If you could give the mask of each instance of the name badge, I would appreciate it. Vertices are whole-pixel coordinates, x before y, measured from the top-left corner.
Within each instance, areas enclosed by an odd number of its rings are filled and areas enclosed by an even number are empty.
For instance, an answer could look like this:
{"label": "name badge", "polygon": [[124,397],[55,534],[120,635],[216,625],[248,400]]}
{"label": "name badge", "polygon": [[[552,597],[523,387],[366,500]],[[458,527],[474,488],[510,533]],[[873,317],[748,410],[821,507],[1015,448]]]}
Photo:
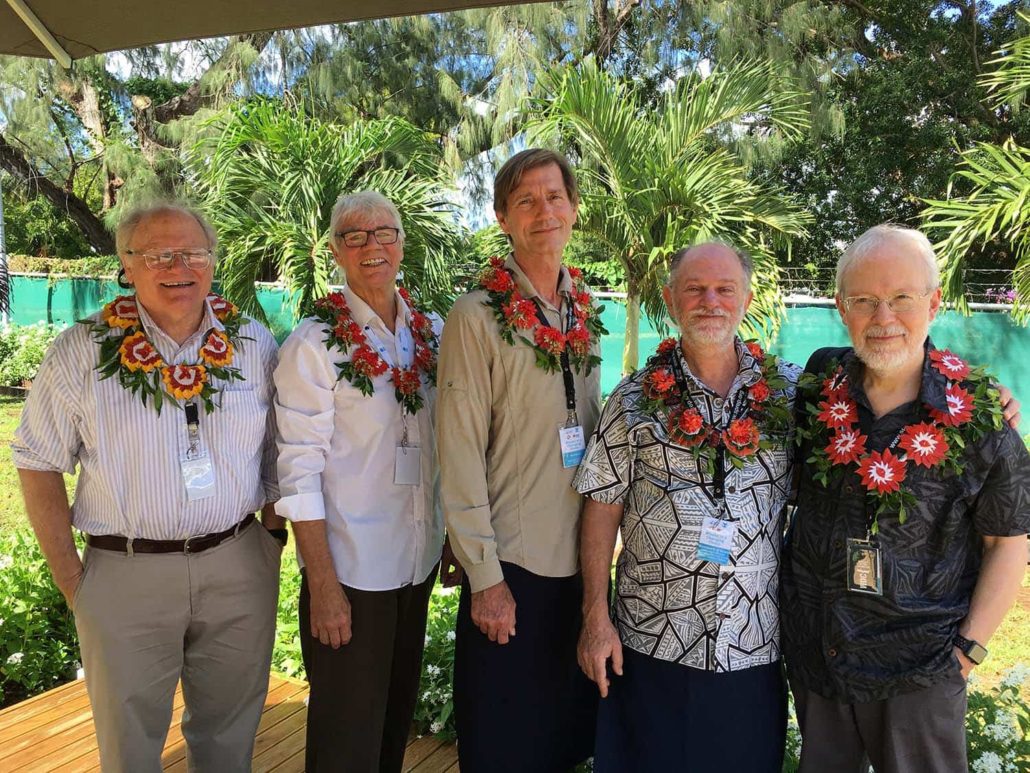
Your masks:
{"label": "name badge", "polygon": [[210,458],[206,455],[181,461],[181,468],[183,479],[186,489],[188,501],[192,502],[215,496],[215,477]]}
{"label": "name badge", "polygon": [[418,446],[396,446],[395,471],[394,484],[399,485],[418,485],[421,481],[421,458]]}
{"label": "name badge", "polygon": [[696,553],[697,560],[707,561],[721,565],[727,565],[734,545],[737,526],[737,522],[726,520],[707,515],[703,520],[700,538]]}
{"label": "name badge", "polygon": [[582,426],[559,427],[559,437],[563,468],[577,467],[581,462],[585,454],[586,445],[584,432]]}
{"label": "name badge", "polygon": [[882,578],[881,555],[879,546],[868,540],[848,538],[846,542],[847,556],[847,586],[849,591],[874,595],[882,595]]}

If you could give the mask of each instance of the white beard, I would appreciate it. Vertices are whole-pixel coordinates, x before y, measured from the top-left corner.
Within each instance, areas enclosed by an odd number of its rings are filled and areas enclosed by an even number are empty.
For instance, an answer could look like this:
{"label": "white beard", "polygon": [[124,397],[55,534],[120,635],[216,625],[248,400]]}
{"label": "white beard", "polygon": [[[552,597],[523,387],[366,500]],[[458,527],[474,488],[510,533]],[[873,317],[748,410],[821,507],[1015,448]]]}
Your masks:
{"label": "white beard", "polygon": [[[864,331],[862,342],[854,342],[854,348],[856,353],[866,366],[872,370],[882,373],[889,373],[900,368],[922,353],[922,340],[913,345],[910,341],[911,336],[908,330],[899,326],[889,326],[887,327],[871,327]],[[872,346],[867,343],[869,334],[884,335],[905,335],[901,345],[892,345],[884,347]]]}

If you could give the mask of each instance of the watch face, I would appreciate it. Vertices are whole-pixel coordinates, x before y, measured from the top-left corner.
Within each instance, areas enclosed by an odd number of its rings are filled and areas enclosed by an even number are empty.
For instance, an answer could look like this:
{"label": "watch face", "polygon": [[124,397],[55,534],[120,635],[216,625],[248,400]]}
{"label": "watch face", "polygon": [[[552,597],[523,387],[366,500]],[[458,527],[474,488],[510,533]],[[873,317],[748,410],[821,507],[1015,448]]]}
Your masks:
{"label": "watch face", "polygon": [[987,655],[987,650],[980,644],[973,642],[966,653],[970,660],[976,664],[981,664]]}

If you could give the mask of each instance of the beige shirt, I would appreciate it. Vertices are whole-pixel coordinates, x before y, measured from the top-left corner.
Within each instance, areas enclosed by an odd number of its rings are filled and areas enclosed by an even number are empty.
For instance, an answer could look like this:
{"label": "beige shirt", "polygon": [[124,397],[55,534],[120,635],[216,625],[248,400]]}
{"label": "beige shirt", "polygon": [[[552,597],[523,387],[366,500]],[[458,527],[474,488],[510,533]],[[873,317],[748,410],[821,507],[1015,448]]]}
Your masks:
{"label": "beige shirt", "polygon": [[[548,373],[536,365],[535,350],[516,336],[514,346],[503,341],[485,290],[476,290],[459,298],[447,318],[442,338],[438,372],[437,433],[441,478],[441,501],[451,544],[466,573],[473,591],[483,590],[504,580],[499,561],[513,562],[535,574],[554,577],[570,576],[578,570],[578,528],[582,497],[571,487],[576,468],[562,468],[558,431],[568,419],[562,372]],[[586,437],[594,430],[600,411],[600,366],[587,376],[574,372],[577,415]],[[572,282],[564,266],[560,274],[561,309],[541,299],[511,256],[505,266],[513,271],[519,291],[527,298],[539,300],[550,325],[564,329]]]}

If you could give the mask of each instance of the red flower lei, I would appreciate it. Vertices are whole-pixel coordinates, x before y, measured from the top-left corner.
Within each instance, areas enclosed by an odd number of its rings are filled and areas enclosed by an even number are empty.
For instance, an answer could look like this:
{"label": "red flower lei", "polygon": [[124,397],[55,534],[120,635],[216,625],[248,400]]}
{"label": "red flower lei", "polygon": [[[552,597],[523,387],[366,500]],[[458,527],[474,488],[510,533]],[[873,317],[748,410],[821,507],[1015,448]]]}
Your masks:
{"label": "red flower lei", "polygon": [[331,293],[315,302],[313,316],[326,324],[326,344],[350,355],[348,359],[338,365],[340,379],[345,379],[367,397],[374,393],[373,380],[389,371],[396,399],[407,413],[414,415],[424,406],[424,399],[419,389],[425,379],[428,384],[435,385],[437,356],[439,343],[431,321],[427,315],[416,308],[407,290],[398,287],[399,293],[409,309],[411,320],[410,328],[415,346],[413,362],[409,369],[391,368],[369,344],[361,328],[353,319],[343,292]]}
{"label": "red flower lei", "polygon": [[574,286],[571,295],[573,323],[571,328],[564,333],[557,329],[540,324],[535,303],[523,297],[517,288],[513,273],[504,266],[504,259],[494,256],[480,275],[479,284],[487,293],[489,299],[483,303],[493,309],[502,337],[509,345],[513,345],[516,337],[533,347],[537,356],[537,365],[549,373],[560,370],[560,357],[567,350],[571,366],[579,373],[588,374],[600,364],[600,357],[591,353],[592,348],[606,331],[601,321],[602,307],[595,306],[582,280],[582,273],[578,268],[566,267]]}
{"label": "red flower lei", "polygon": [[684,405],[674,374],[671,358],[678,356],[679,342],[674,337],[660,341],[655,354],[648,361],[641,380],[645,411],[664,415],[669,441],[692,450],[695,459],[705,459],[710,475],[714,473],[715,455],[712,451],[721,447],[733,465],[740,468],[753,461],[759,450],[771,448],[776,444],[773,438],[779,438],[780,443],[785,442],[790,423],[790,403],[783,391],[789,385],[779,371],[777,356],[765,353],[757,342],[747,342],[745,346],[760,365],[763,377],[748,388],[748,412],[745,417],[732,420],[726,429],[721,430],[706,422],[699,410]]}
{"label": "red flower lei", "polygon": [[[915,496],[903,486],[911,465],[960,473],[962,449],[991,430],[1001,428],[1001,412],[996,393],[989,385],[990,380],[982,368],[973,369],[963,360],[947,350],[931,350],[928,356],[932,367],[948,378],[963,378],[974,389],[971,393],[952,380],[946,386],[948,412],[926,406],[930,419],[905,426],[896,441],[897,450],[867,451],[867,437],[859,431],[857,404],[852,400],[843,366],[832,364],[823,375],[805,374],[800,385],[809,395],[809,420],[807,426],[799,428],[799,441],[805,437],[813,442],[812,456],[807,460],[817,468],[813,478],[826,486],[834,469],[852,466],[876,506],[871,532],[878,533],[878,515],[885,512],[898,512],[899,523],[905,523],[908,510],[916,504]],[[821,399],[814,405],[816,388]]]}
{"label": "red flower lei", "polygon": [[226,382],[244,379],[239,369],[231,366],[240,340],[239,329],[246,320],[232,303],[213,293],[207,296],[207,301],[224,328],[224,332],[213,328],[206,332],[198,352],[198,361],[193,364],[166,365],[142,328],[136,297],[131,295],[117,297],[101,309],[99,323],[89,319],[78,321],[90,326],[94,340],[101,345],[97,368],[102,380],[117,375],[122,387],[139,396],[145,406],[150,401],[159,415],[165,401],[170,401],[178,407],[197,396],[201,398],[208,414],[221,403],[213,398],[222,391],[210,385],[212,376]]}

